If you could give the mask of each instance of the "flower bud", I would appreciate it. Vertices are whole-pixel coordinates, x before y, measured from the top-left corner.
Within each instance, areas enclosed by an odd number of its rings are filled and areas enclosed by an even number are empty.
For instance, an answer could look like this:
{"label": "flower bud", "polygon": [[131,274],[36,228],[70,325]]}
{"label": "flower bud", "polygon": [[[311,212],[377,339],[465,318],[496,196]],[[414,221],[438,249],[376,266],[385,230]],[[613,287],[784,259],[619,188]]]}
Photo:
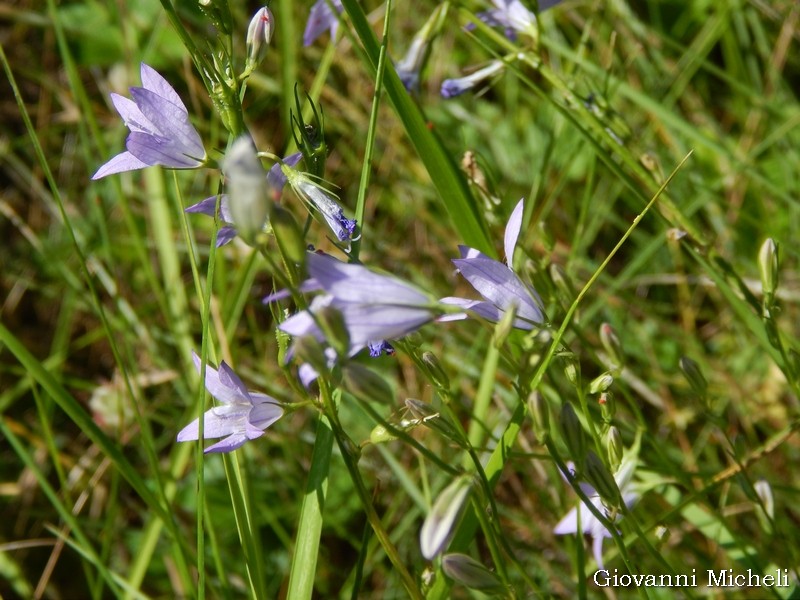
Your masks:
{"label": "flower bud", "polygon": [[772,238],[767,238],[761,246],[758,257],[758,263],[761,280],[765,306],[769,307],[772,303],[778,285],[779,273],[779,267],[778,246]]}
{"label": "flower bud", "polygon": [[227,179],[228,194],[231,217],[239,235],[247,243],[253,245],[257,234],[262,231],[268,215],[271,202],[269,198],[266,173],[256,155],[256,150],[250,137],[245,135],[235,140],[224,158],[223,170]]}
{"label": "flower bud", "polygon": [[367,368],[361,365],[355,363],[346,365],[343,369],[343,382],[346,389],[355,396],[364,401],[375,401],[387,403],[392,401],[394,397],[394,393],[388,383],[379,375]]}
{"label": "flower bud", "polygon": [[766,533],[772,533],[773,529],[774,513],[774,499],[771,486],[766,480],[760,478],[753,486],[760,502],[756,507],[756,514],[762,528]]}
{"label": "flower bud", "polygon": [[439,554],[444,548],[471,490],[472,478],[466,474],[456,479],[439,494],[424,522],[420,534],[420,543],[422,554],[426,559],[431,560]]}
{"label": "flower bud", "polygon": [[609,372],[605,372],[593,380],[589,385],[589,394],[596,394],[606,392],[613,383],[613,377]]}
{"label": "flower bud", "polygon": [[303,272],[307,251],[306,244],[301,231],[294,218],[290,212],[278,204],[273,204],[270,216],[270,222],[274,235],[282,256],[291,266],[297,265],[300,272]]}
{"label": "flower bud", "polygon": [[392,441],[398,438],[390,432],[385,426],[379,424],[375,426],[372,430],[370,434],[369,441],[374,445],[387,442]]}
{"label": "flower bud", "polygon": [[246,73],[252,71],[262,60],[271,41],[274,31],[274,17],[269,7],[265,6],[258,10],[249,23],[246,40],[246,45],[248,56],[246,66]]}
{"label": "flower bud", "polygon": [[317,322],[325,335],[327,341],[340,357],[344,357],[348,355],[349,349],[349,334],[342,312],[330,305],[326,305],[317,310],[315,314]]}
{"label": "flower bud", "polygon": [[308,335],[296,339],[293,346],[295,355],[301,359],[302,361],[311,365],[317,373],[326,373],[329,369],[328,365],[329,363],[328,359],[325,355],[325,350],[321,343],[312,336]]}
{"label": "flower bud", "polygon": [[579,384],[580,380],[580,363],[576,360],[570,360],[564,368],[564,373],[570,383],[577,388]]}
{"label": "flower bud", "polygon": [[501,319],[495,326],[492,341],[495,347],[499,349],[502,347],[509,335],[513,329],[517,314],[517,305],[513,303],[506,308]]}
{"label": "flower bud", "polygon": [[623,358],[622,348],[618,338],[612,327],[607,323],[602,323],[600,329],[600,342],[612,361],[615,368],[620,368],[624,365]]}
{"label": "flower bud", "polygon": [[406,398],[405,405],[413,417],[431,429],[436,431],[463,447],[464,442],[463,438],[456,430],[446,419],[441,417],[440,413],[433,408],[430,404],[413,398]]}
{"label": "flower bud", "polygon": [[707,382],[700,369],[698,364],[694,361],[686,356],[682,356],[679,360],[679,365],[682,372],[695,394],[702,399],[706,399],[707,389]]}
{"label": "flower bud", "polygon": [[580,421],[571,403],[565,402],[562,407],[559,420],[563,438],[572,459],[581,472],[585,463],[587,443],[584,431]]}
{"label": "flower bud", "polygon": [[611,392],[605,392],[600,394],[598,400],[598,404],[600,405],[603,422],[609,424],[612,420],[616,412],[616,400],[615,395]]}
{"label": "flower bud", "polygon": [[612,473],[616,473],[620,466],[623,458],[624,448],[620,432],[617,427],[611,426],[608,430],[605,437],[605,443],[609,461],[609,465]]}
{"label": "flower bud", "polygon": [[529,394],[527,401],[527,406],[533,422],[533,431],[539,443],[544,444],[549,438],[549,408],[547,402],[539,391],[535,390]]}
{"label": "flower bud", "polygon": [[616,508],[620,508],[622,504],[622,497],[617,483],[608,468],[598,456],[594,452],[589,450],[586,457],[585,476],[586,480],[592,485],[602,499],[611,507]]}
{"label": "flower bud", "polygon": [[440,389],[445,390],[449,390],[450,386],[450,382],[449,378],[443,369],[437,357],[431,352],[424,352],[422,355],[422,361],[433,383]]}
{"label": "flower bud", "polygon": [[549,268],[550,277],[557,289],[562,303],[565,306],[569,306],[573,301],[576,296],[575,288],[565,270],[558,264],[552,263]]}
{"label": "flower bud", "polygon": [[446,575],[455,581],[471,589],[479,590],[488,594],[502,594],[506,589],[499,577],[482,564],[469,556],[459,553],[450,553],[443,556],[442,561],[442,568]]}

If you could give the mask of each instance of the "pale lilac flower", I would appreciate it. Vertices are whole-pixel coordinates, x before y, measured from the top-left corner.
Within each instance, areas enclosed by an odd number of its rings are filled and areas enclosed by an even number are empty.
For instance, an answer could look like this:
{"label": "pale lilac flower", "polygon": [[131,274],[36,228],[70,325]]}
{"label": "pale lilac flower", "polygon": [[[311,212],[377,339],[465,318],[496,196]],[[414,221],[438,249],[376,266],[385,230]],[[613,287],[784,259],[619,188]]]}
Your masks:
{"label": "pale lilac flower", "polygon": [[418,36],[414,37],[410,46],[403,59],[399,61],[395,64],[395,68],[398,75],[405,88],[410,92],[418,89],[420,73],[425,61],[429,48],[429,41],[423,36]]}
{"label": "pale lilac flower", "polygon": [[141,68],[142,87],[130,87],[131,100],[117,94],[111,93],[111,100],[130,132],[126,140],[126,151],[114,157],[99,168],[91,179],[95,180],[112,174],[158,165],[179,169],[190,169],[202,166],[206,159],[206,153],[199,135],[190,122],[187,109],[176,92],[162,76],[143,62]]}
{"label": "pale lilac flower", "polygon": [[351,355],[377,341],[402,337],[434,319],[437,313],[435,301],[425,293],[413,286],[391,276],[376,273],[361,265],[344,263],[324,254],[310,253],[307,262],[309,275],[326,294],[315,297],[308,309],[294,315],[282,323],[279,328],[296,337],[311,335],[320,341],[324,341],[324,335],[315,320],[314,313],[327,306],[337,309],[341,314],[348,332]]}
{"label": "pale lilac flower", "polygon": [[[217,236],[216,247],[220,247],[232,241],[237,235],[230,212],[228,196],[223,194],[219,197],[220,213],[220,219],[224,225],[219,230]],[[217,196],[212,196],[201,201],[185,209],[186,213],[198,213],[207,215],[213,218],[216,216]]]}
{"label": "pale lilac flower", "polygon": [[[341,0],[317,0],[310,11],[303,38],[304,46],[310,46],[324,31],[329,30],[332,42],[335,39],[336,33],[338,28],[339,20],[338,16],[343,10],[343,6]],[[329,4],[332,4],[336,11],[335,13]]]}
{"label": "pale lilac flower", "polygon": [[[284,412],[278,401],[265,394],[248,391],[242,381],[230,367],[223,361],[217,370],[206,364],[205,385],[210,394],[222,404],[209,409],[204,415],[204,439],[225,437],[223,440],[206,448],[203,452],[229,452],[240,447],[246,442],[260,437],[268,427],[280,419]],[[176,436],[179,442],[197,440],[199,436],[199,419],[195,419]],[[199,373],[201,370],[201,359],[193,352],[193,361]]]}
{"label": "pale lilac flower", "polygon": [[[578,534],[578,515],[580,515],[580,532],[592,538],[593,555],[599,570],[604,568],[602,547],[604,539],[613,537],[606,527],[592,514],[587,506],[581,502],[578,507],[570,510],[554,529],[556,535]],[[632,488],[631,484],[637,461],[634,455],[625,459],[614,477],[626,506],[630,509],[640,497]],[[608,514],[599,495],[593,487],[587,483],[583,482],[579,485],[593,505],[602,513]],[[613,523],[620,518],[619,513],[610,516]]]}
{"label": "pale lilac flower", "polygon": [[[504,27],[505,35],[512,40],[516,40],[516,33],[524,33],[535,37],[537,29],[537,23],[535,15],[530,11],[518,0],[491,0],[495,7],[487,11],[479,12],[476,16],[490,26]],[[540,0],[538,3],[539,13],[560,3],[561,0]],[[474,29],[474,24],[470,23],[465,27],[468,31]]]}
{"label": "pale lilac flower", "polygon": [[441,89],[441,96],[448,99],[462,94],[480,84],[500,72],[505,68],[505,63],[500,60],[494,60],[487,66],[461,78],[451,79],[447,79],[442,82]]}
{"label": "pale lilac flower", "polygon": [[[462,259],[453,260],[460,273],[483,297],[485,301],[468,300],[463,298],[451,297],[441,299],[442,303],[459,306],[473,312],[490,321],[500,321],[504,313],[513,306],[517,309],[513,326],[519,329],[530,330],[543,324],[545,320],[541,299],[533,287],[523,282],[510,267],[491,258],[475,249],[464,246],[459,246]],[[522,222],[524,200],[520,200],[509,219],[505,232],[504,247],[507,263],[511,265]],[[463,314],[441,316],[440,321],[454,320],[464,318]]]}
{"label": "pale lilac flower", "polygon": [[291,187],[306,204],[311,212],[319,212],[322,216],[339,241],[351,240],[356,230],[356,221],[346,217],[342,209],[329,193],[305,174],[295,170],[285,164],[281,167],[284,176]]}

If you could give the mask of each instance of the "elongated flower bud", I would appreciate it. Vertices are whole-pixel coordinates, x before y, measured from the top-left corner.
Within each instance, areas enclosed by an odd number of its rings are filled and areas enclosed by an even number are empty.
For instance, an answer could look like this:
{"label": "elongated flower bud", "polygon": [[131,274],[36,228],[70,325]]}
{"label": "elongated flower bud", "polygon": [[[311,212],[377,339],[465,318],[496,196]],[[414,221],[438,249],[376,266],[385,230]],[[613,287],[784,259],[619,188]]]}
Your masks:
{"label": "elongated flower bud", "polygon": [[620,368],[624,365],[621,343],[614,330],[608,323],[602,323],[600,330],[600,341],[616,368]]}
{"label": "elongated flower bud", "polygon": [[762,286],[765,307],[769,307],[772,303],[778,285],[779,273],[779,267],[778,246],[771,237],[765,240],[760,249],[758,257],[758,263]]}
{"label": "elongated flower bud", "polygon": [[699,365],[693,360],[683,355],[679,360],[679,364],[680,368],[695,394],[697,394],[703,401],[706,397],[707,391],[707,382],[700,369]]}
{"label": "elongated flower bud", "polygon": [[420,543],[422,554],[426,559],[431,560],[443,550],[464,504],[471,490],[472,478],[466,474],[455,480],[440,493],[424,522],[420,534]]}
{"label": "elongated flower bud", "polygon": [[394,398],[394,394],[391,388],[384,378],[369,369],[358,364],[353,363],[345,366],[343,370],[343,382],[346,389],[355,396],[360,399],[369,402],[375,401],[387,403],[392,402]]}
{"label": "elongated flower bud", "polygon": [[262,231],[268,215],[271,202],[269,198],[266,173],[257,157],[255,148],[249,136],[242,136],[233,143],[224,160],[223,169],[227,179],[229,206],[233,222],[241,238],[253,246],[257,234]]}
{"label": "elongated flower bud", "polygon": [[561,411],[559,420],[563,438],[572,459],[580,471],[582,471],[586,460],[586,450],[587,446],[585,433],[578,417],[571,403],[565,402]]}
{"label": "elongated flower bud", "polygon": [[341,311],[330,305],[323,307],[316,311],[316,315],[317,321],[331,347],[342,357],[347,356],[350,345],[350,339],[348,329]]}
{"label": "elongated flower bud", "polygon": [[505,587],[497,575],[479,562],[465,554],[457,553],[450,553],[443,556],[442,561],[442,568],[446,575],[455,581],[469,588],[482,591],[489,594],[500,594],[505,591]]}
{"label": "elongated flower bud", "polygon": [[422,356],[422,362],[427,368],[428,373],[435,385],[442,390],[450,390],[450,381],[441,364],[436,355],[431,352],[424,352]]}
{"label": "elongated flower bud", "polygon": [[265,6],[258,10],[250,21],[247,32],[246,45],[248,55],[246,67],[246,72],[250,72],[260,63],[264,56],[273,36],[275,27],[274,17],[269,7]]}
{"label": "elongated flower bud", "polygon": [[617,427],[611,426],[608,430],[605,437],[605,443],[609,461],[609,465],[612,473],[616,473],[620,466],[623,458],[624,448],[620,432]]}
{"label": "elongated flower bud", "polygon": [[538,390],[530,393],[527,400],[527,404],[533,423],[533,430],[536,437],[540,444],[544,444],[548,440],[550,435],[549,428],[549,409],[546,401]]}
{"label": "elongated flower bud", "polygon": [[617,508],[621,507],[622,503],[622,497],[617,483],[608,468],[598,456],[594,452],[589,450],[586,457],[585,476],[586,480],[592,485],[603,500],[612,507]]}
{"label": "elongated flower bud", "polygon": [[756,514],[762,528],[766,533],[772,533],[773,529],[774,513],[774,498],[770,484],[765,479],[761,479],[752,485],[760,501],[756,506]]}
{"label": "elongated flower bud", "polygon": [[301,231],[294,218],[290,212],[278,204],[273,204],[270,216],[270,223],[277,243],[284,259],[293,265],[297,265],[302,274],[307,253],[307,247]]}
{"label": "elongated flower bud", "polygon": [[593,380],[589,385],[589,390],[588,390],[590,394],[598,394],[607,391],[614,381],[613,376],[607,372],[602,374]]}

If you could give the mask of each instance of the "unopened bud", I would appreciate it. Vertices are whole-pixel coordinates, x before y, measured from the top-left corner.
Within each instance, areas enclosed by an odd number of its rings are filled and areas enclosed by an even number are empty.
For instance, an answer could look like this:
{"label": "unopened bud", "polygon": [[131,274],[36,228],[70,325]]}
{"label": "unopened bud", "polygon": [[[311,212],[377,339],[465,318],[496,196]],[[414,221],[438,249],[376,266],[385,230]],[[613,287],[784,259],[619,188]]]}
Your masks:
{"label": "unopened bud", "polygon": [[572,459],[579,471],[583,471],[586,457],[586,449],[587,445],[584,431],[580,421],[571,403],[565,402],[562,407],[559,420],[563,438]]}
{"label": "unopened bud", "polygon": [[585,478],[595,489],[601,498],[611,507],[616,508],[620,508],[622,504],[621,494],[617,483],[608,468],[598,456],[594,452],[589,450],[586,457]]}
{"label": "unopened bud", "polygon": [[571,281],[565,270],[558,264],[552,263],[549,269],[551,280],[555,285],[559,293],[562,304],[569,306],[573,301],[576,295],[576,293]]}
{"label": "unopened bud", "polygon": [[312,336],[308,335],[297,338],[294,343],[293,347],[295,355],[304,362],[310,364],[317,373],[326,373],[328,370],[328,359],[325,354],[325,350],[321,343]]}
{"label": "unopened bud", "polygon": [[600,405],[603,422],[607,423],[611,422],[616,412],[616,400],[615,395],[611,392],[603,392],[598,398],[598,404]]}
{"label": "unopened bud", "polygon": [[767,238],[761,246],[758,257],[758,263],[761,280],[765,306],[769,307],[772,303],[778,285],[779,273],[779,265],[778,246],[772,238]]}
{"label": "unopened bud", "polygon": [[235,140],[224,158],[223,168],[227,181],[229,205],[232,220],[240,237],[249,244],[253,245],[256,240],[256,235],[262,231],[270,209],[270,203],[266,174],[256,154],[256,150],[250,137],[245,135]]}
{"label": "unopened bud", "polygon": [[270,222],[274,235],[282,256],[291,266],[287,264],[288,268],[298,267],[301,273],[304,269],[304,265],[307,254],[306,244],[301,231],[294,218],[288,210],[277,204],[273,204],[270,216]]}
{"label": "unopened bud", "polygon": [[389,384],[379,375],[367,368],[358,364],[353,363],[346,365],[343,369],[343,382],[346,389],[355,396],[364,401],[375,401],[387,403],[391,402],[394,398],[394,394]]}
{"label": "unopened bud", "polygon": [[542,394],[537,389],[529,394],[527,401],[527,406],[533,422],[533,431],[539,443],[544,444],[549,438],[549,408],[547,403]]}
{"label": "unopened bud", "polygon": [[574,355],[570,354],[568,361],[564,369],[564,373],[567,379],[573,386],[577,388],[580,382],[580,363]]}
{"label": "unopened bud", "polygon": [[511,332],[514,328],[514,324],[516,320],[517,310],[517,305],[513,303],[504,311],[502,318],[495,326],[493,337],[493,343],[496,348],[501,348]]}
{"label": "unopened bud", "polygon": [[320,308],[314,313],[317,321],[331,347],[335,350],[338,355],[343,357],[348,355],[349,349],[349,333],[342,312],[332,306],[328,305]]}
{"label": "unopened bud", "polygon": [[385,426],[379,424],[374,427],[371,432],[369,439],[370,443],[374,444],[378,444],[387,442],[392,441],[398,438],[390,432]]}
{"label": "unopened bud", "polygon": [[679,360],[679,365],[682,372],[695,394],[702,399],[706,399],[707,389],[707,382],[700,369],[698,364],[694,361],[686,356],[682,356]]}
{"label": "unopened bud", "polygon": [[502,594],[506,589],[499,577],[482,564],[467,555],[459,553],[451,553],[443,556],[442,561],[442,569],[448,577],[470,589],[479,590],[488,594]]}
{"label": "unopened bud", "polygon": [[608,456],[609,464],[612,473],[616,473],[620,466],[623,458],[624,448],[620,432],[617,427],[611,426],[608,430],[605,437],[605,443]]}
{"label": "unopened bud", "polygon": [[611,326],[607,323],[602,323],[600,329],[600,340],[603,347],[605,349],[616,368],[621,368],[623,365],[623,357],[622,348],[619,339]]}
{"label": "unopened bud", "polygon": [[420,543],[422,554],[426,559],[431,560],[443,550],[470,492],[472,484],[472,478],[466,474],[456,479],[439,494],[424,522],[420,534]]}
{"label": "unopened bud", "polygon": [[440,433],[446,437],[461,446],[464,444],[463,436],[460,436],[456,429],[444,418],[428,403],[412,398],[407,398],[404,403],[412,416],[426,426]]}
{"label": "unopened bud", "polygon": [[766,514],[770,519],[774,519],[774,498],[770,484],[765,479],[760,479],[753,486]]}
{"label": "unopened bud", "polygon": [[450,390],[450,382],[449,378],[442,368],[441,364],[436,355],[431,352],[424,352],[422,355],[422,361],[425,366],[430,377],[433,382],[439,389],[446,390]]}
{"label": "unopened bud", "polygon": [[246,46],[248,55],[246,67],[246,72],[250,72],[261,62],[271,41],[275,28],[274,17],[269,7],[265,6],[258,10],[249,23],[246,40]]}
{"label": "unopened bud", "polygon": [[614,379],[610,373],[606,372],[594,379],[589,385],[589,394],[598,394],[607,391],[613,383]]}

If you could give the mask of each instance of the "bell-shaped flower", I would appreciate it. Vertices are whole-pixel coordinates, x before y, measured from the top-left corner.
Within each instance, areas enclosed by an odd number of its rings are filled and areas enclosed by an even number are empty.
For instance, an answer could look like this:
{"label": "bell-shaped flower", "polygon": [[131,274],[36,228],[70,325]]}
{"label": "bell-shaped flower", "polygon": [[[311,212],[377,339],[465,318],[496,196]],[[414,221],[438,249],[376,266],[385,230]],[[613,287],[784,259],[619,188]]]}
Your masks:
{"label": "bell-shaped flower", "polygon": [[100,167],[92,177],[93,181],[108,175],[157,165],[178,169],[188,169],[200,167],[205,163],[206,153],[199,135],[190,122],[188,111],[178,95],[165,79],[148,65],[141,63],[142,87],[130,87],[131,99],[112,93],[111,100],[130,132],[126,140],[126,151],[119,154]]}
{"label": "bell-shaped flower", "polygon": [[[222,404],[209,409],[204,415],[204,439],[223,438],[223,440],[206,448],[203,452],[229,452],[240,447],[246,442],[260,437],[268,427],[280,419],[284,412],[279,402],[266,394],[248,391],[243,382],[223,360],[217,370],[206,364],[205,377],[205,386],[211,395]],[[199,419],[195,419],[176,436],[179,442],[197,440],[199,436]],[[201,370],[201,359],[193,352],[193,361],[199,373]]]}
{"label": "bell-shaped flower", "polygon": [[[496,322],[500,321],[504,313],[513,306],[516,308],[515,328],[529,330],[536,328],[545,322],[541,299],[533,287],[523,282],[515,272],[508,266],[491,258],[475,249],[460,245],[461,258],[452,260],[461,274],[483,297],[485,301],[480,301],[451,297],[440,299],[443,303],[457,306],[475,313],[488,320]],[[524,200],[520,200],[512,213],[505,230],[504,245],[507,262],[511,265],[522,222]],[[441,316],[440,321],[454,320],[464,318],[464,314]]]}
{"label": "bell-shaped flower", "polygon": [[434,319],[440,311],[436,308],[436,301],[417,288],[392,276],[376,273],[361,265],[344,263],[324,254],[310,253],[307,262],[309,277],[326,293],[315,298],[308,309],[294,315],[280,325],[280,329],[296,337],[310,335],[321,341],[326,338],[314,315],[325,307],[332,307],[341,313],[349,338],[349,355],[369,346],[373,352],[389,350],[379,341],[402,337]]}
{"label": "bell-shaped flower", "polygon": [[[612,535],[604,525],[595,517],[586,505],[581,502],[579,506],[570,510],[554,529],[556,535],[578,534],[578,523],[580,519],[580,532],[592,538],[593,555],[599,570],[604,568],[602,547],[604,539],[612,537]],[[614,478],[626,507],[631,508],[640,496],[632,488],[632,481],[637,461],[635,455],[630,455],[622,463]],[[612,522],[616,522],[621,516],[617,511],[614,515],[609,515],[598,492],[589,483],[581,482],[580,487],[593,505],[602,513],[609,517]]]}
{"label": "bell-shaped flower", "polygon": [[504,70],[506,65],[502,60],[494,60],[487,66],[461,78],[451,79],[447,79],[442,82],[440,93],[443,98],[449,99],[462,94],[474,88],[488,79]]}
{"label": "bell-shaped flower", "polygon": [[[339,22],[339,15],[344,10],[341,0],[317,0],[310,10],[309,16],[305,28],[303,40],[304,46],[309,46],[323,33],[327,30],[330,30],[331,41],[335,40]],[[330,4],[336,9],[336,13],[332,10]]]}

